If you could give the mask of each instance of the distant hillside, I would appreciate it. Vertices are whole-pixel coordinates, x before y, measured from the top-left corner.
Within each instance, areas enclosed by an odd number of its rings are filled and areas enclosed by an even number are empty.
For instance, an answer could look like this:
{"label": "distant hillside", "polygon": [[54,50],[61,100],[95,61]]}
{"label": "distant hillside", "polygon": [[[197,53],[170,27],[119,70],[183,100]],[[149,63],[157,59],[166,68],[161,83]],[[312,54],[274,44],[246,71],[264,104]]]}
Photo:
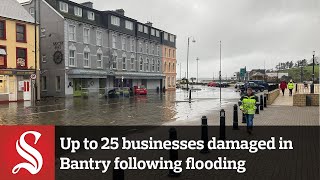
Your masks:
{"label": "distant hillside", "polygon": [[[300,80],[301,68],[296,67],[294,68],[283,70],[279,70],[279,72],[289,73],[287,74],[292,77],[292,79],[296,82],[300,82]],[[312,66],[307,66],[303,67],[303,81],[308,81],[312,80]],[[315,68],[315,79],[319,79],[319,65],[316,65]]]}

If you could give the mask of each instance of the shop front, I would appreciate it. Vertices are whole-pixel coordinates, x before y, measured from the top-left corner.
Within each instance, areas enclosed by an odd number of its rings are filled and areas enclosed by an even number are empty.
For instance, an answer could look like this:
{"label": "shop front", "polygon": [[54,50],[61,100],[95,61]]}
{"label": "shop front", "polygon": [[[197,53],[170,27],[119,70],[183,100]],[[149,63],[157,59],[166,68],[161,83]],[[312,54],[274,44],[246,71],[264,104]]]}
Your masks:
{"label": "shop front", "polygon": [[34,71],[30,70],[0,70],[0,102],[7,102],[26,101],[30,101],[31,99],[31,95],[32,87],[30,79],[30,75],[34,73]]}

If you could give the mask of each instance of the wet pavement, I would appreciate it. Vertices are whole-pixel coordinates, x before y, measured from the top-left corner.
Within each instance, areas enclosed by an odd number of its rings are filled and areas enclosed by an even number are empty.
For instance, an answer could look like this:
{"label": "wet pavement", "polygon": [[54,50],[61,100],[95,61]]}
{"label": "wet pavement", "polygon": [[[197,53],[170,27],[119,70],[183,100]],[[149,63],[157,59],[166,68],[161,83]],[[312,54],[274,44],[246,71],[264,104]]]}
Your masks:
{"label": "wet pavement", "polygon": [[174,92],[168,92],[164,95],[154,93],[150,93],[146,96],[137,96],[129,98],[123,97],[110,99],[91,97],[87,99],[77,98],[42,99],[42,101],[33,106],[30,102],[0,104],[0,125],[28,124],[47,125],[159,125],[177,121],[185,123],[199,119],[204,115],[208,115],[215,111],[219,111],[222,108],[229,108],[239,100],[239,93],[233,88],[222,88],[222,95],[221,108],[219,97],[219,88],[214,88],[199,86],[200,90],[193,91],[192,96],[192,103],[188,103],[188,96],[187,91],[181,90]]}

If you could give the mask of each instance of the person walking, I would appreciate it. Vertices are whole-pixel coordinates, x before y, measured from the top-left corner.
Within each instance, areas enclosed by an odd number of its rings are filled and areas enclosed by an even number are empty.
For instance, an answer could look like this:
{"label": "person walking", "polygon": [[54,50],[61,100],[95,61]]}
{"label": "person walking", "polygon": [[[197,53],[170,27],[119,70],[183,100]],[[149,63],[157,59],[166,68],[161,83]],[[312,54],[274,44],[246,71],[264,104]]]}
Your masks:
{"label": "person walking", "polygon": [[253,127],[253,121],[255,112],[257,107],[256,108],[256,104],[258,100],[257,96],[254,95],[252,88],[248,87],[245,95],[241,97],[240,101],[241,101],[240,109],[244,114],[246,119],[247,127],[247,131],[250,135],[252,133]]}
{"label": "person walking", "polygon": [[289,96],[292,96],[292,93],[294,88],[294,84],[292,80],[290,80],[289,84],[288,82]]}
{"label": "person walking", "polygon": [[282,82],[281,80],[280,87],[281,91],[282,90],[283,95],[284,97],[285,90],[287,87],[287,83],[283,80]]}

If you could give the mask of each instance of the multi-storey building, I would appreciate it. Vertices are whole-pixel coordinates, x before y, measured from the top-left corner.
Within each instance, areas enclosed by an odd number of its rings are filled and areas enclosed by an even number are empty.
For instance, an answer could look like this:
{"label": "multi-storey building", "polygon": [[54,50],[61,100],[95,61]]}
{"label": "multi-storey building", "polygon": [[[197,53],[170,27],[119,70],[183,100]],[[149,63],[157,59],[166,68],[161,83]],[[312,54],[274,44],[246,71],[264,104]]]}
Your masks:
{"label": "multi-storey building", "polygon": [[39,0],[40,2],[35,5],[34,0],[23,4],[23,6],[32,13],[35,7],[40,10],[38,17],[42,34],[40,43],[41,49],[41,74],[42,96],[58,96],[79,95],[83,89],[88,89],[93,92],[102,89],[112,87],[130,87],[144,85],[149,90],[155,90],[163,87],[164,76],[162,70],[162,31],[153,27],[151,23],[141,23],[134,19],[125,16],[124,10],[120,9],[115,11],[100,11],[93,9],[93,4],[90,2],[80,4],[65,0]]}
{"label": "multi-storey building", "polygon": [[[39,47],[35,40],[38,35],[36,30],[39,27],[35,26],[33,17],[15,0],[1,0],[0,17],[0,101],[18,101],[31,100],[31,90],[36,93],[36,89],[33,89],[33,84],[31,84],[30,75],[37,73],[36,68],[40,68],[36,59],[37,54],[39,54]],[[37,80],[32,83],[36,84]]]}
{"label": "multi-storey building", "polygon": [[172,34],[165,32],[163,32],[162,35],[163,35],[162,42],[162,50],[163,58],[162,56],[163,66],[163,72],[165,76],[164,83],[166,89],[169,90],[175,90],[176,88],[176,42],[176,36]]}

